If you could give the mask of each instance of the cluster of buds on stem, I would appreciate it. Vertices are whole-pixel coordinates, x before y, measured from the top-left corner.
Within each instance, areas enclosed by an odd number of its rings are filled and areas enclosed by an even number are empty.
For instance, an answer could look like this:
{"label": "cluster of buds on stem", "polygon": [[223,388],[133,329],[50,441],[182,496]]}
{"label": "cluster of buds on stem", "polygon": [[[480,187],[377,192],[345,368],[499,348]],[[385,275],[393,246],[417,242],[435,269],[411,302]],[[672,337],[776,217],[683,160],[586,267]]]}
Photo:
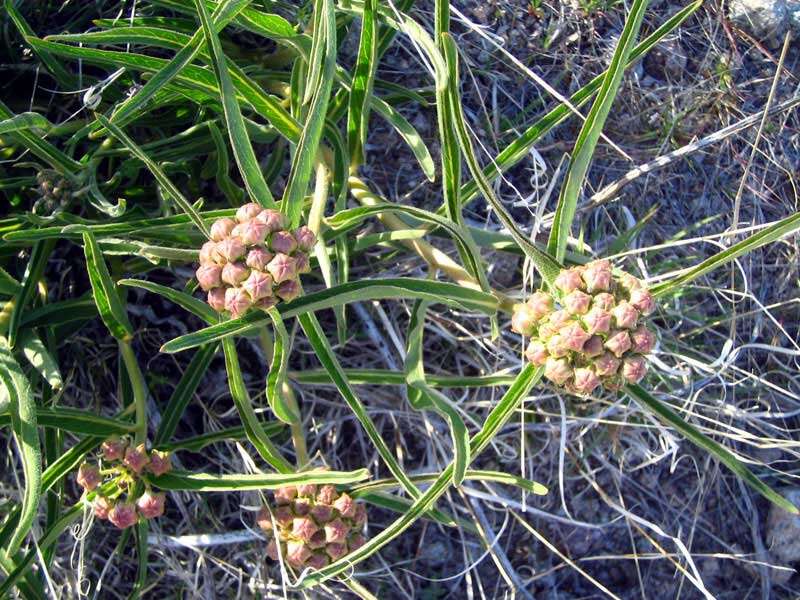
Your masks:
{"label": "cluster of buds on stem", "polygon": [[363,504],[358,503],[345,493],[339,494],[333,485],[322,485],[306,484],[295,486],[285,486],[274,491],[274,505],[262,508],[258,515],[257,524],[268,535],[267,555],[274,560],[278,560],[279,556],[291,566],[300,569],[307,567],[319,569],[357,549],[365,543],[362,533],[367,520],[366,510]]}
{"label": "cluster of buds on stem", "polygon": [[208,304],[217,312],[228,311],[234,318],[242,315],[252,307],[267,310],[281,301],[290,301],[298,296],[301,290],[299,275],[310,271],[309,253],[317,241],[314,234],[306,225],[288,232],[286,217],[276,210],[266,209],[255,203],[248,203],[237,210],[235,219],[222,217],[211,226],[211,240],[205,243],[200,251],[200,265],[195,274],[201,288],[206,291]]}
{"label": "cluster of buds on stem", "polygon": [[73,197],[73,186],[71,181],[54,170],[48,169],[43,169],[37,173],[36,177],[38,198],[33,205],[33,212],[38,215],[49,216],[62,211],[67,208]]}
{"label": "cluster of buds on stem", "polygon": [[531,338],[525,353],[531,364],[545,367],[544,376],[553,383],[576,395],[584,396],[590,394],[600,385],[609,390],[616,390],[626,383],[636,383],[646,374],[647,364],[644,357],[652,351],[656,342],[655,333],[645,325],[645,318],[655,310],[655,301],[640,280],[629,274],[614,275],[609,260],[597,260],[582,266],[562,270],[555,280],[553,293],[538,291],[528,298],[527,302],[516,306],[512,319],[512,330]]}
{"label": "cluster of buds on stem", "polygon": [[[75,481],[87,492],[98,490],[93,501],[94,516],[102,520],[108,520],[119,529],[124,529],[137,523],[139,518],[150,519],[162,516],[165,506],[165,493],[153,491],[148,483],[142,481],[142,475],[148,473],[155,476],[163,475],[172,469],[170,453],[157,450],[147,450],[144,443],[133,445],[129,439],[113,436],[102,443],[99,463],[81,463]],[[112,495],[104,495],[97,489],[107,483],[114,483],[116,488]]]}

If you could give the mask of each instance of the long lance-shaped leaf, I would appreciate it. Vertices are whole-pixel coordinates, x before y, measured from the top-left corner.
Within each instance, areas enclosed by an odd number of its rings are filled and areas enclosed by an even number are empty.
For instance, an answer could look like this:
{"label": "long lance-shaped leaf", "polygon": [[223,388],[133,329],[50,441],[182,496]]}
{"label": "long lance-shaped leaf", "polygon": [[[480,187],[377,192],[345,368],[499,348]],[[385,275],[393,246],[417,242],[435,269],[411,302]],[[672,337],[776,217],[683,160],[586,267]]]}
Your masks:
{"label": "long lance-shaped leaf", "polygon": [[214,29],[204,0],[194,0],[196,5],[207,43],[212,56],[212,65],[219,85],[225,119],[235,159],[243,178],[246,187],[252,199],[266,207],[271,208],[276,204],[263,176],[246,129],[234,88],[219,38]]}
{"label": "long lance-shaped leaf", "polygon": [[452,111],[452,123],[466,161],[471,173],[479,188],[491,205],[498,217],[508,230],[519,247],[532,262],[548,285],[552,285],[561,268],[559,261],[536,247],[521,230],[494,193],[489,181],[485,178],[475,155],[464,117],[458,92],[458,70],[457,49],[451,37],[447,34],[443,34],[442,39],[443,49],[450,73],[449,93],[447,99]]}
{"label": "long lance-shaped leaf", "polygon": [[0,120],[0,134],[7,134],[30,129],[36,129],[47,130],[52,127],[52,123],[44,116],[34,112],[27,112],[18,114],[11,118]]}
{"label": "long lance-shaped leaf", "polygon": [[99,313],[104,323],[114,337],[122,342],[129,341],[133,336],[133,329],[128,319],[126,311],[117,293],[115,286],[97,242],[92,233],[87,231],[83,233],[83,243],[89,277],[92,288],[93,297]]}
{"label": "long lance-shaped leaf", "polygon": [[332,0],[315,0],[314,7],[318,27],[314,32],[314,39],[319,42],[320,51],[311,56],[311,65],[319,65],[321,72],[316,87],[310,90],[312,94],[304,127],[295,154],[281,205],[282,212],[288,215],[292,228],[299,225],[304,199],[307,192],[313,166],[317,159],[317,154],[322,134],[336,66],[336,24]]}
{"label": "long lance-shaped leaf", "polygon": [[[483,170],[484,175],[490,182],[529,156],[529,152],[536,142],[558,125],[574,114],[570,107],[562,103],[548,112],[525,130],[522,134],[515,137],[514,141],[501,151]],[[704,0],[694,0],[677,12],[637,45],[629,55],[626,69],[631,66],[686,20],[703,5]],[[597,92],[604,80],[606,73],[601,73],[567,99],[572,107],[581,107]],[[475,181],[471,181],[463,184],[461,198],[462,202],[467,203],[473,200],[481,193]]]}
{"label": "long lance-shaped leaf", "polygon": [[791,502],[773,490],[753,474],[751,470],[726,448],[701,432],[682,418],[665,404],[661,402],[639,385],[627,385],[624,390],[641,406],[667,424],[673,427],[692,443],[711,454],[719,460],[735,474],[757,492],[774,504],[784,510],[796,515],[800,514],[800,510]]}
{"label": "long lance-shaped leaf", "polygon": [[[479,311],[491,316],[497,309],[497,299],[491,295],[454,284],[409,278],[389,278],[372,280],[367,279],[351,282],[302,296],[290,302],[277,305],[278,311],[284,319],[352,302],[386,299],[417,298],[472,311]],[[227,321],[171,340],[162,346],[161,352],[175,353],[235,335],[242,335],[270,323],[268,317],[257,311],[252,311],[245,316]],[[136,285],[136,280],[125,280],[126,285]]]}
{"label": "long lance-shaped leaf", "polygon": [[283,457],[265,432],[254,410],[243,379],[233,338],[228,338],[223,341],[223,346],[229,385],[232,397],[245,429],[248,438],[263,459],[280,473],[292,473],[293,469],[287,460]]}
{"label": "long lance-shaped leaf", "polygon": [[53,242],[47,241],[35,243],[23,276],[22,286],[14,299],[8,325],[8,343],[11,348],[15,348],[22,319],[28,305],[32,300],[42,277],[47,261],[53,248]]}
{"label": "long lance-shaped leaf", "polygon": [[158,294],[180,306],[210,324],[215,324],[219,322],[219,316],[207,303],[184,292],[159,284],[150,281],[137,279],[122,279],[118,281],[119,285],[140,288]]}
{"label": "long lance-shaped leaf", "polygon": [[63,380],[57,362],[45,345],[36,335],[32,330],[25,330],[20,337],[20,347],[26,359],[47,383],[53,391],[58,391],[63,386]]}
{"label": "long lance-shaped leaf", "polygon": [[597,96],[581,129],[574,148],[571,162],[555,213],[548,244],[548,251],[559,263],[563,261],[578,201],[595,148],[603,129],[604,124],[617,93],[627,63],[636,41],[648,0],[634,0],[615,50]]}
{"label": "long lance-shaped leaf", "polygon": [[[548,495],[548,488],[541,483],[504,472],[485,470],[468,469],[465,474],[464,481],[480,481],[497,483],[514,486],[536,495]],[[398,484],[392,479],[381,479],[351,486],[347,492],[354,498],[358,498],[366,494],[398,488]],[[439,477],[440,473],[424,473],[410,476],[413,482],[420,484],[426,484],[434,481]]]}
{"label": "long lance-shaped leaf", "polygon": [[149,481],[162,490],[179,491],[211,492],[265,490],[276,489],[286,485],[319,484],[329,484],[340,485],[356,483],[367,479],[371,476],[365,467],[351,472],[341,472],[322,470],[316,470],[293,473],[265,474],[224,474],[190,473],[175,471],[156,477],[148,477]]}
{"label": "long lance-shaped leaf", "polygon": [[[491,386],[506,386],[513,383],[515,375],[507,372],[479,376],[468,376],[437,374],[426,374],[426,381],[429,386],[448,388],[455,387],[473,388]],[[407,380],[403,373],[386,369],[344,369],[352,385],[405,385]],[[301,371],[292,371],[288,373],[289,378],[299,384],[320,385],[333,385],[327,371],[319,369],[309,369]]]}
{"label": "long lance-shaped leaf", "polygon": [[287,383],[286,370],[287,372],[290,343],[290,339],[280,314],[273,306],[267,313],[272,322],[274,334],[272,360],[267,378],[266,395],[271,408],[277,417],[282,421],[288,424],[297,424],[300,420],[300,415],[296,413],[284,394],[284,387]]}
{"label": "long lance-shaped leaf", "polygon": [[117,126],[113,124],[103,115],[97,113],[95,118],[116,138],[137,158],[145,165],[168,194],[190,218],[195,225],[207,238],[210,234],[209,229],[195,209],[163,171],[134,141]]}
{"label": "long lance-shaped leaf", "polygon": [[[47,408],[39,406],[36,410],[37,423],[39,427],[46,427],[72,433],[106,437],[115,434],[123,434],[131,431],[135,428],[133,424],[116,419],[100,416],[88,411],[63,407]],[[12,416],[10,408],[0,409],[0,428],[12,424]]]}
{"label": "long lance-shaped leaf", "polygon": [[[312,573],[303,580],[301,585],[306,588],[310,587],[352,568],[357,564],[372,555],[403,532],[427,511],[433,507],[438,499],[446,492],[452,482],[454,466],[452,462],[436,479],[420,498],[416,499],[408,511],[361,547],[347,556],[318,571]],[[543,370],[527,364],[517,377],[514,383],[489,414],[483,427],[470,440],[471,457],[473,461],[511,417],[518,406],[541,376]]]}
{"label": "long lance-shaped leaf", "polygon": [[689,282],[745,254],[788,235],[800,230],[800,212],[776,222],[739,242],[703,261],[686,272],[674,278],[652,287],[652,291],[655,296],[664,296],[679,290]]}
{"label": "long lance-shaped leaf", "polygon": [[364,147],[366,139],[374,77],[377,66],[376,10],[377,6],[377,0],[366,0],[363,11],[359,46],[357,58],[350,90],[347,123],[347,136],[350,161],[351,165],[356,166],[362,164],[364,160]]}
{"label": "long lance-shaped leaf", "polygon": [[298,320],[322,365],[329,373],[343,398],[365,431],[389,470],[410,496],[416,498],[420,496],[420,491],[411,481],[386,444],[364,406],[350,385],[314,313],[299,315]]}
{"label": "long lance-shaped leaf", "polygon": [[0,337],[0,382],[7,390],[12,423],[13,435],[23,469],[24,487],[20,494],[20,515],[15,529],[9,540],[0,552],[8,559],[12,559],[19,549],[32,526],[36,515],[41,491],[42,468],[41,463],[41,448],[37,428],[35,401],[29,384],[22,370],[14,358],[10,347],[4,337]]}

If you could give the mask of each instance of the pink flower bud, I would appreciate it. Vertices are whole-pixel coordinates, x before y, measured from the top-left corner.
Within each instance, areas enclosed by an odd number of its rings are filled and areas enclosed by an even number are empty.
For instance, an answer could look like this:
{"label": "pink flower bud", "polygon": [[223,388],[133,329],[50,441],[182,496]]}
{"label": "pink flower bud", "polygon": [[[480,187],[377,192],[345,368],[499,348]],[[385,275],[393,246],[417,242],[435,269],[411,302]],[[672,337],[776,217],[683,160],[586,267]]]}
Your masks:
{"label": "pink flower bud", "polygon": [[544,376],[549,380],[558,385],[563,385],[573,374],[572,370],[567,360],[563,358],[555,358],[551,357],[546,361]]}
{"label": "pink flower bud", "polygon": [[326,543],[340,543],[345,541],[349,528],[342,520],[338,518],[325,525]]}
{"label": "pink flower bud", "polygon": [[322,553],[314,553],[308,558],[306,562],[306,566],[316,569],[322,569],[330,563],[330,560],[326,554]]}
{"label": "pink flower bud", "polygon": [[158,476],[168,473],[172,468],[170,453],[165,451],[152,450],[149,457],[150,459],[147,468],[153,475]]}
{"label": "pink flower bud", "polygon": [[238,288],[227,288],[225,295],[225,307],[230,313],[232,317],[237,318],[246,312],[252,304],[252,301],[248,293],[244,289]]}
{"label": "pink flower bud", "polygon": [[537,335],[540,340],[548,340],[557,333],[561,326],[555,326],[547,322],[545,322],[539,325]]}
{"label": "pink flower bud", "polygon": [[118,502],[108,511],[108,520],[119,529],[125,529],[135,524],[138,520],[138,516],[134,504],[127,502],[126,503]]}
{"label": "pink flower bud", "polygon": [[326,544],[326,537],[324,529],[321,529],[315,533],[307,543],[307,546],[311,549],[315,550],[317,549],[324,548]]}
{"label": "pink flower bud", "polygon": [[292,531],[292,535],[305,542],[311,539],[311,538],[319,529],[313,520],[308,517],[298,517],[293,520]]}
{"label": "pink flower bud", "polygon": [[263,243],[268,232],[266,225],[256,220],[250,220],[240,225],[238,234],[243,243],[250,246]]}
{"label": "pink flower bud", "polygon": [[226,289],[221,287],[213,289],[208,292],[207,299],[208,304],[216,311],[221,313],[225,308],[225,303]]}
{"label": "pink flower bud", "polygon": [[294,236],[297,242],[299,249],[305,252],[310,252],[316,243],[316,236],[310,228],[306,226],[302,226],[294,231]]}
{"label": "pink flower bud", "polygon": [[302,567],[306,561],[311,556],[311,552],[302,541],[289,541],[287,544],[286,555],[286,559],[289,564],[295,567]]}
{"label": "pink flower bud", "polygon": [[649,354],[655,346],[656,342],[656,337],[654,333],[645,326],[641,324],[635,331],[631,333],[632,345],[633,351],[643,354]]}
{"label": "pink flower bud", "polygon": [[330,484],[326,484],[321,487],[318,493],[317,498],[317,502],[330,505],[335,501],[338,495],[335,486]]}
{"label": "pink flower bud", "polygon": [[564,347],[571,351],[580,352],[586,342],[591,336],[583,329],[579,323],[573,322],[561,328],[558,335],[560,336]]}
{"label": "pink flower bud", "polygon": [[291,281],[286,281],[280,284],[276,290],[276,294],[283,300],[288,302],[296,298],[300,295],[300,283],[296,280],[289,280]]}
{"label": "pink flower bud", "polygon": [[275,539],[271,539],[268,544],[266,550],[267,556],[273,560],[279,560],[279,551],[278,544]]}
{"label": "pink flower bud", "polygon": [[210,232],[210,236],[213,241],[219,242],[228,237],[236,225],[236,221],[228,217],[219,219],[212,224]]}
{"label": "pink flower bud", "polygon": [[591,368],[576,368],[574,374],[573,389],[579,394],[589,394],[601,383],[599,378]]}
{"label": "pink flower bud", "polygon": [[277,504],[285,504],[289,503],[294,500],[297,495],[297,490],[295,486],[284,486],[273,491],[274,499]]}
{"label": "pink flower bud", "polygon": [[582,275],[582,277],[590,293],[609,291],[611,286],[612,276],[611,265],[608,260],[597,260],[586,265]]}
{"label": "pink flower bud", "polygon": [[336,508],[343,517],[350,518],[355,515],[355,504],[351,497],[347,493],[343,493],[333,504],[334,508]]}
{"label": "pink flower bud", "polygon": [[621,376],[617,375],[616,376],[605,378],[602,381],[603,388],[610,391],[615,391],[620,390],[624,382]]}
{"label": "pink flower bud", "polygon": [[582,349],[582,352],[585,357],[590,358],[598,356],[604,353],[603,344],[603,340],[601,336],[597,335],[594,335],[587,340]]}
{"label": "pink flower bud", "polygon": [[260,529],[266,532],[269,532],[273,530],[273,526],[272,517],[267,507],[263,506],[259,511],[256,518],[256,523]]}
{"label": "pink flower bud", "polygon": [[80,465],[76,478],[76,482],[86,491],[93,491],[102,481],[102,477],[97,467],[88,463],[84,463]]}
{"label": "pink flower bud", "polygon": [[222,268],[215,264],[204,264],[197,269],[195,275],[202,290],[208,291],[221,285],[221,278]]}
{"label": "pink flower bud", "polygon": [[580,271],[575,269],[565,269],[559,273],[554,282],[555,287],[565,294],[569,294],[575,290],[583,288],[583,282],[581,278]]}
{"label": "pink flower bud", "polygon": [[138,475],[140,474],[149,461],[149,459],[144,442],[134,447],[128,447],[125,452],[123,463],[132,471]]}
{"label": "pink flower bud", "polygon": [[341,543],[336,543],[332,544],[328,544],[325,549],[326,552],[330,558],[334,561],[344,556],[348,553],[347,546]]}
{"label": "pink flower bud", "polygon": [[615,375],[620,365],[620,360],[609,353],[604,353],[603,355],[594,359],[593,363],[595,372],[598,376],[603,377]]}
{"label": "pink flower bud", "polygon": [[285,254],[279,253],[271,260],[267,266],[267,269],[272,276],[275,283],[278,284],[293,279],[296,275],[296,263],[293,258]]}
{"label": "pink flower bud", "polygon": [[631,346],[631,342],[630,337],[627,331],[620,331],[616,330],[611,332],[605,343],[605,347],[610,351],[619,359]]}
{"label": "pink flower bud", "polygon": [[279,231],[271,233],[269,244],[270,249],[275,252],[290,255],[297,249],[297,242],[292,234],[287,231]]}
{"label": "pink flower bud", "polygon": [[547,347],[539,340],[531,340],[525,352],[525,355],[529,362],[536,366],[540,366],[544,365],[548,357]]}
{"label": "pink flower bud", "polygon": [[278,304],[278,298],[275,296],[268,296],[257,301],[253,306],[258,309],[266,311]]}
{"label": "pink flower bud", "polygon": [[325,523],[331,520],[333,513],[334,509],[330,506],[322,504],[316,504],[311,510],[311,515],[317,523]]}
{"label": "pink flower bud", "polygon": [[610,330],[612,318],[611,313],[599,307],[594,307],[583,317],[583,322],[587,330],[591,334],[602,333],[606,333]]}
{"label": "pink flower bud", "polygon": [[530,337],[535,332],[537,320],[533,313],[530,309],[527,304],[519,304],[514,306],[511,322],[511,326],[512,330],[524,336]]}
{"label": "pink flower bud", "polygon": [[355,533],[349,537],[349,545],[350,551],[354,551],[363,546],[366,542],[364,536],[359,533]]}
{"label": "pink flower bud", "polygon": [[274,255],[265,249],[260,247],[249,250],[246,259],[246,265],[251,268],[261,271],[265,271],[268,263],[272,259]]}
{"label": "pink flower bud", "polygon": [[573,320],[570,313],[566,310],[562,309],[551,313],[548,320],[549,323],[556,327],[559,327]]}
{"label": "pink flower bud", "polygon": [[125,449],[128,445],[127,440],[122,439],[116,435],[109,438],[102,443],[101,448],[104,459],[108,461],[114,461],[121,460],[124,456]]}
{"label": "pink flower bud", "polygon": [[140,497],[136,503],[139,513],[146,519],[151,519],[163,515],[165,507],[165,494],[147,490]]}
{"label": "pink flower bud", "polygon": [[273,511],[273,517],[280,527],[288,527],[293,523],[294,515],[290,505],[279,505]]}
{"label": "pink flower bud", "polygon": [[617,327],[625,329],[632,329],[636,327],[639,317],[639,311],[634,306],[627,302],[622,301],[611,311]]}
{"label": "pink flower bud", "polygon": [[242,284],[242,288],[247,291],[253,302],[272,295],[272,277],[259,271],[253,270],[250,275]]}
{"label": "pink flower bud", "polygon": [[299,498],[294,501],[293,507],[295,514],[301,516],[305,516],[309,514],[311,509],[311,504],[310,500],[303,498]]}
{"label": "pink flower bud", "polygon": [[230,237],[218,243],[216,247],[217,253],[228,262],[233,262],[241,258],[245,252],[245,247],[241,240],[234,237]]}
{"label": "pink flower bud", "polygon": [[640,280],[634,276],[628,273],[624,273],[619,277],[618,282],[621,287],[629,292],[631,292],[642,287],[642,284]]}
{"label": "pink flower bud", "polygon": [[278,211],[270,209],[264,209],[256,217],[257,221],[264,223],[267,227],[269,233],[285,229],[287,224],[285,216]]}
{"label": "pink flower bud", "polygon": [[575,290],[564,298],[563,303],[567,311],[574,315],[581,315],[586,313],[589,309],[592,299],[592,297],[579,290]]}
{"label": "pink flower bud", "polygon": [[265,209],[257,203],[254,202],[248,203],[238,208],[236,212],[236,219],[241,223],[251,220],[261,213]]}
{"label": "pink flower bud", "polygon": [[360,503],[356,503],[356,513],[353,519],[355,528],[363,528],[367,521],[367,516],[366,507]]}
{"label": "pink flower bud", "polygon": [[560,334],[556,334],[551,336],[546,345],[548,356],[554,358],[560,358],[565,356],[568,354],[569,350],[564,343],[562,336]]}
{"label": "pink flower bud", "polygon": [[222,281],[231,286],[235,286],[247,279],[250,271],[242,262],[230,262],[224,266],[221,273],[221,277]]}
{"label": "pink flower bud", "polygon": [[656,308],[655,302],[650,292],[644,289],[634,289],[630,295],[630,303],[640,311],[643,315],[650,315]]}
{"label": "pink flower bud", "polygon": [[537,321],[542,319],[553,311],[553,297],[543,291],[537,291],[528,298],[527,305],[530,313]]}
{"label": "pink flower bud", "polygon": [[594,295],[593,300],[593,306],[605,311],[609,311],[616,305],[616,301],[613,295],[609,293],[602,292]]}
{"label": "pink flower bud", "polygon": [[208,241],[203,244],[199,253],[199,260],[201,264],[216,264],[222,261],[222,258],[218,251],[217,243],[213,241]]}
{"label": "pink flower bud", "polygon": [[645,376],[647,369],[647,365],[645,360],[640,356],[634,356],[624,359],[622,367],[622,375],[625,380],[630,383],[637,383]]}
{"label": "pink flower bud", "polygon": [[298,496],[308,497],[312,497],[316,495],[317,489],[316,484],[298,484],[297,489]]}
{"label": "pink flower bud", "polygon": [[295,252],[293,258],[295,259],[296,267],[298,274],[305,274],[311,272],[310,261],[309,256],[302,252]]}
{"label": "pink flower bud", "polygon": [[110,500],[106,497],[101,495],[97,495],[94,500],[93,505],[93,509],[95,516],[99,519],[104,520],[108,519],[109,513],[113,506]]}

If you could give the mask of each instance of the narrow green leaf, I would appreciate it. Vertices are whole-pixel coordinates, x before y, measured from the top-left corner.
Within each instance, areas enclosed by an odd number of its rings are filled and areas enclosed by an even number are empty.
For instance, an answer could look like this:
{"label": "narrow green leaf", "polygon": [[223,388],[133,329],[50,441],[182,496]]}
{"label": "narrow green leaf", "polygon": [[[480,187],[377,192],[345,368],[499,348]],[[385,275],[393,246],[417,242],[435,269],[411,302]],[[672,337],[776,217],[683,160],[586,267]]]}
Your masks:
{"label": "narrow green leaf", "polygon": [[219,316],[207,303],[184,292],[159,284],[145,280],[135,279],[121,279],[118,283],[119,285],[143,289],[161,296],[177,304],[186,310],[210,324],[214,324],[219,322]]}
{"label": "narrow green leaf", "polygon": [[297,424],[300,420],[300,415],[295,412],[284,397],[283,386],[287,384],[286,370],[287,372],[290,341],[286,328],[278,311],[274,307],[269,309],[267,313],[272,322],[274,334],[272,360],[267,378],[266,393],[271,409],[280,420],[288,424]]}
{"label": "narrow green leaf", "polygon": [[[508,473],[488,470],[477,470],[471,469],[466,471],[464,479],[470,481],[484,481],[514,486],[537,495],[547,495],[549,489],[541,483]],[[366,494],[380,491],[393,489],[398,487],[397,482],[391,479],[382,479],[360,484],[351,487],[349,493],[355,498],[359,498]],[[411,476],[412,481],[418,484],[427,484],[433,482],[439,477],[439,473],[424,473]]]}
{"label": "narrow green leaf", "polygon": [[362,164],[364,160],[364,147],[366,140],[373,84],[377,63],[377,51],[376,18],[377,0],[365,0],[361,28],[359,46],[352,82],[350,89],[347,124],[347,135],[350,161],[351,165],[356,166]]}
{"label": "narrow green leaf", "polygon": [[25,330],[20,337],[20,346],[26,359],[39,373],[48,384],[53,391],[58,391],[63,386],[63,380],[57,363],[42,341],[38,338],[34,332],[30,330]]}
{"label": "narrow green leaf", "polygon": [[223,474],[191,473],[175,471],[156,477],[148,477],[149,481],[162,490],[177,491],[212,492],[247,491],[276,489],[287,485],[310,484],[347,484],[360,482],[369,478],[369,472],[366,468],[348,472],[342,472],[323,470],[316,470],[293,473],[293,472],[273,474]]}
{"label": "narrow green leaf", "polygon": [[373,95],[370,102],[371,108],[392,126],[408,145],[414,155],[427,179],[432,182],[435,180],[435,164],[430,152],[419,133],[409,121],[389,104],[377,96]]}
{"label": "narrow green leaf", "polygon": [[[448,388],[455,387],[474,388],[490,386],[506,386],[512,384],[515,379],[515,375],[506,372],[480,376],[468,376],[437,374],[425,374],[428,386]],[[382,369],[345,369],[345,373],[352,384],[357,385],[406,385],[406,375],[397,371]],[[288,373],[289,378],[299,384],[320,385],[333,385],[328,372],[320,369],[308,369],[301,371],[292,371]]]}
{"label": "narrow green leaf", "polygon": [[33,248],[23,276],[22,287],[15,296],[13,306],[8,325],[8,343],[11,348],[15,348],[22,319],[28,305],[32,300],[37,290],[48,260],[54,246],[53,242],[43,241],[35,244]]}
{"label": "narrow green leaf", "polygon": [[121,341],[130,340],[133,335],[133,329],[128,319],[126,311],[117,293],[115,286],[93,234],[87,231],[83,233],[83,243],[89,277],[92,288],[93,297],[99,313],[104,323],[114,337]]}
{"label": "narrow green leaf", "polygon": [[24,112],[16,115],[9,119],[0,120],[0,134],[6,134],[34,128],[46,131],[52,127],[52,123],[45,117],[35,112]]}
{"label": "narrow green leaf", "polygon": [[[61,430],[66,432],[94,436],[107,437],[111,435],[128,433],[134,429],[134,425],[130,423],[116,419],[97,415],[91,412],[65,407],[55,407],[51,408],[37,407],[36,412],[38,426]],[[0,427],[8,426],[12,421],[11,410],[7,407],[0,409]]]}

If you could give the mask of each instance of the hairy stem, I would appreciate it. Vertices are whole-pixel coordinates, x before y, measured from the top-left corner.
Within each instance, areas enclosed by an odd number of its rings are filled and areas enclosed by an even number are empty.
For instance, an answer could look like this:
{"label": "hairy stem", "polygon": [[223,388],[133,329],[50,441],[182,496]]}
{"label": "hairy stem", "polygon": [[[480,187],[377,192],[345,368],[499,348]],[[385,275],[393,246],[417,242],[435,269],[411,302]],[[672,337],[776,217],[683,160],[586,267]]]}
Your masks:
{"label": "hairy stem", "polygon": [[131,346],[130,341],[126,340],[120,340],[119,343],[120,350],[127,373],[131,382],[134,398],[134,403],[136,418],[135,443],[137,444],[145,442],[147,437],[146,401],[147,397],[147,387]]}

